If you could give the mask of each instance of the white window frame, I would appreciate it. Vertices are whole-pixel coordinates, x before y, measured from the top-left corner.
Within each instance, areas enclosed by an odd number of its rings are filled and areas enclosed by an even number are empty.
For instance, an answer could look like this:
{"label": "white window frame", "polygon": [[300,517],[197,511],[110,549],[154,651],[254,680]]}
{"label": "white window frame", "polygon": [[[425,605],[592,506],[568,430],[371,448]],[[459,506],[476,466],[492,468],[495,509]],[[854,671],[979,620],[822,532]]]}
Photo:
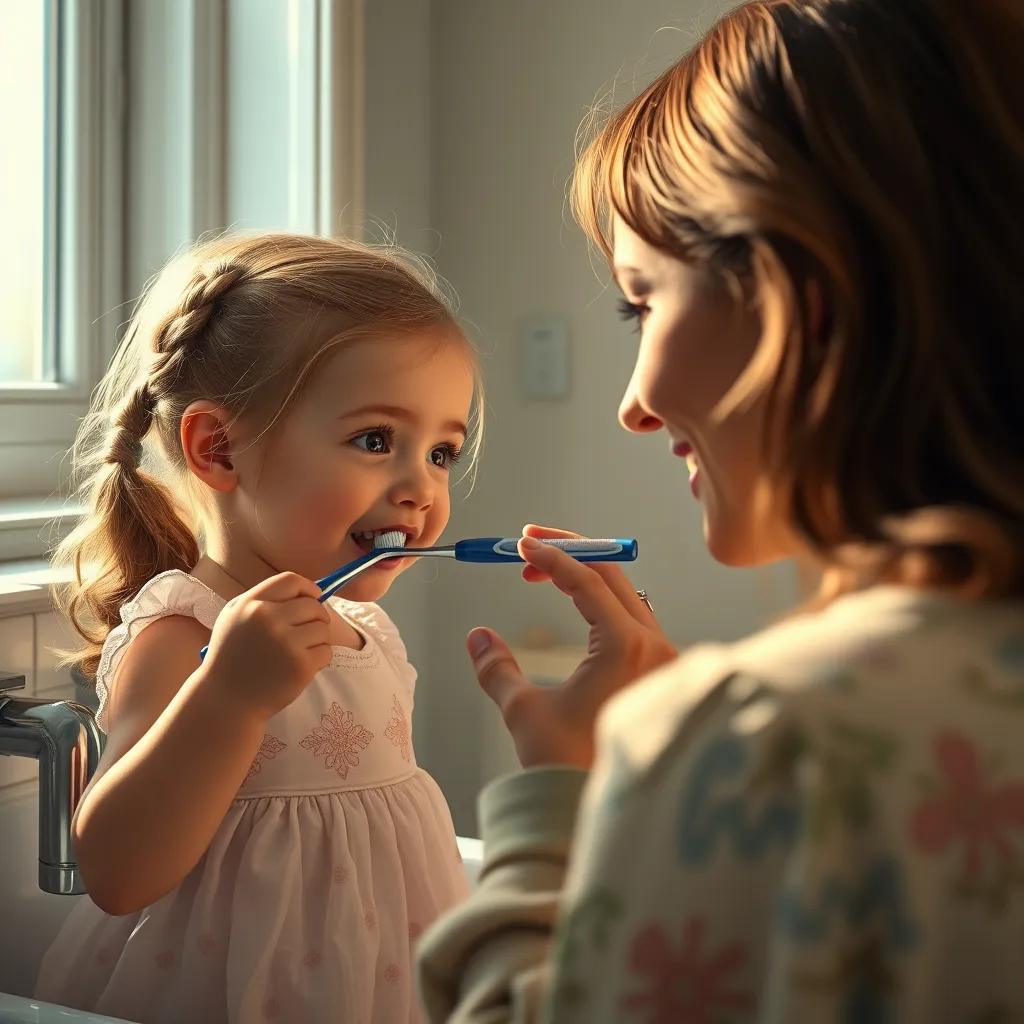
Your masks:
{"label": "white window frame", "polygon": [[68,479],[66,453],[95,385],[112,352],[117,327],[122,321],[123,263],[124,53],[122,0],[46,0],[54,21],[59,56],[59,129],[61,148],[56,180],[58,232],[52,287],[56,289],[56,346],[60,380],[0,388],[0,560],[42,555],[53,538],[43,527],[55,519],[70,522],[78,510],[62,506],[61,493]]}

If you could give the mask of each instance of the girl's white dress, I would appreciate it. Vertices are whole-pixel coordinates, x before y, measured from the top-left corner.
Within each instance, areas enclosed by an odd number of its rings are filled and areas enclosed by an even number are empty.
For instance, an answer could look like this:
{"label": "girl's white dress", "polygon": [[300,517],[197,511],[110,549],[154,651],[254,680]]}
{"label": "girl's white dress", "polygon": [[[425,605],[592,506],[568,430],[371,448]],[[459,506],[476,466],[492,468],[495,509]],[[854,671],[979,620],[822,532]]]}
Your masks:
{"label": "girl's white dress", "polygon": [[[271,720],[243,784],[202,859],[175,890],[143,911],[122,917],[109,916],[83,897],[42,962],[37,997],[148,1024],[247,1024],[258,1021],[404,1024],[421,1019],[414,988],[413,947],[422,929],[469,892],[448,808],[435,781],[415,763],[410,730],[415,674],[394,624],[378,606],[331,599],[334,608],[363,636],[363,649],[334,648],[332,665],[318,674],[300,697]],[[100,727],[106,727],[107,685],[130,642],[150,623],[167,615],[188,615],[210,628],[226,602],[202,583],[179,570],[155,576],[121,611],[121,623],[107,638],[97,675]]]}

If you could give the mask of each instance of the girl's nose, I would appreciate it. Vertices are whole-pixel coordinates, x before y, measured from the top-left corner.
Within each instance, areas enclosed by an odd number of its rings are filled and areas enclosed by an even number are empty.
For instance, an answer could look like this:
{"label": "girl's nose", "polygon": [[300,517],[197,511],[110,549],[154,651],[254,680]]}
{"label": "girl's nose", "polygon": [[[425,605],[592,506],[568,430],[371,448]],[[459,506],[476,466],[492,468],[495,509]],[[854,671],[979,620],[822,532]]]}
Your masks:
{"label": "girl's nose", "polygon": [[405,505],[420,511],[426,511],[432,506],[435,486],[425,461],[422,466],[416,465],[405,466],[394,481],[390,492],[392,501],[399,505]]}
{"label": "girl's nose", "polygon": [[637,393],[635,379],[630,381],[619,407],[619,421],[624,428],[632,432],[641,433],[653,432],[662,428],[663,422],[645,407]]}

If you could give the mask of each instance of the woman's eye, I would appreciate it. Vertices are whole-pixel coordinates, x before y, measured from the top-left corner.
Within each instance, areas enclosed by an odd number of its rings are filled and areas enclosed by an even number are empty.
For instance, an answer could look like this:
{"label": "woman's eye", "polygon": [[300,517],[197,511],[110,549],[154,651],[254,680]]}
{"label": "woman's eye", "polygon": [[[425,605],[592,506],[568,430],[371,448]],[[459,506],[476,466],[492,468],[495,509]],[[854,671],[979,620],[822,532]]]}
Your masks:
{"label": "woman's eye", "polygon": [[377,429],[362,434],[352,439],[351,443],[370,453],[379,454],[385,454],[389,452],[391,439],[389,432],[383,429]]}
{"label": "woman's eye", "polygon": [[432,464],[440,468],[446,469],[458,461],[461,453],[461,450],[450,444],[444,444],[433,449],[430,456]]}
{"label": "woman's eye", "polygon": [[649,307],[645,304],[639,304],[631,302],[624,298],[620,298],[618,305],[618,311],[621,319],[628,321],[632,320],[636,322],[636,326],[635,330],[639,331],[643,319],[647,312],[649,312]]}

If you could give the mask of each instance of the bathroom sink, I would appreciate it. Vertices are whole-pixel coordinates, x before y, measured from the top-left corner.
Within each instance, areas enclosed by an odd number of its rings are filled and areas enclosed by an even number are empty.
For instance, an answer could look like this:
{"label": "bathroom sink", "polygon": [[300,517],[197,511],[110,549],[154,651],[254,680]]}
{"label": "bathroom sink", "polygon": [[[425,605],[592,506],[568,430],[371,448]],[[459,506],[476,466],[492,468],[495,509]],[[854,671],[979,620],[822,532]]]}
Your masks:
{"label": "bathroom sink", "polygon": [[32,999],[0,993],[0,1024],[124,1024],[121,1018],[115,1018],[84,1011],[80,1011]]}

